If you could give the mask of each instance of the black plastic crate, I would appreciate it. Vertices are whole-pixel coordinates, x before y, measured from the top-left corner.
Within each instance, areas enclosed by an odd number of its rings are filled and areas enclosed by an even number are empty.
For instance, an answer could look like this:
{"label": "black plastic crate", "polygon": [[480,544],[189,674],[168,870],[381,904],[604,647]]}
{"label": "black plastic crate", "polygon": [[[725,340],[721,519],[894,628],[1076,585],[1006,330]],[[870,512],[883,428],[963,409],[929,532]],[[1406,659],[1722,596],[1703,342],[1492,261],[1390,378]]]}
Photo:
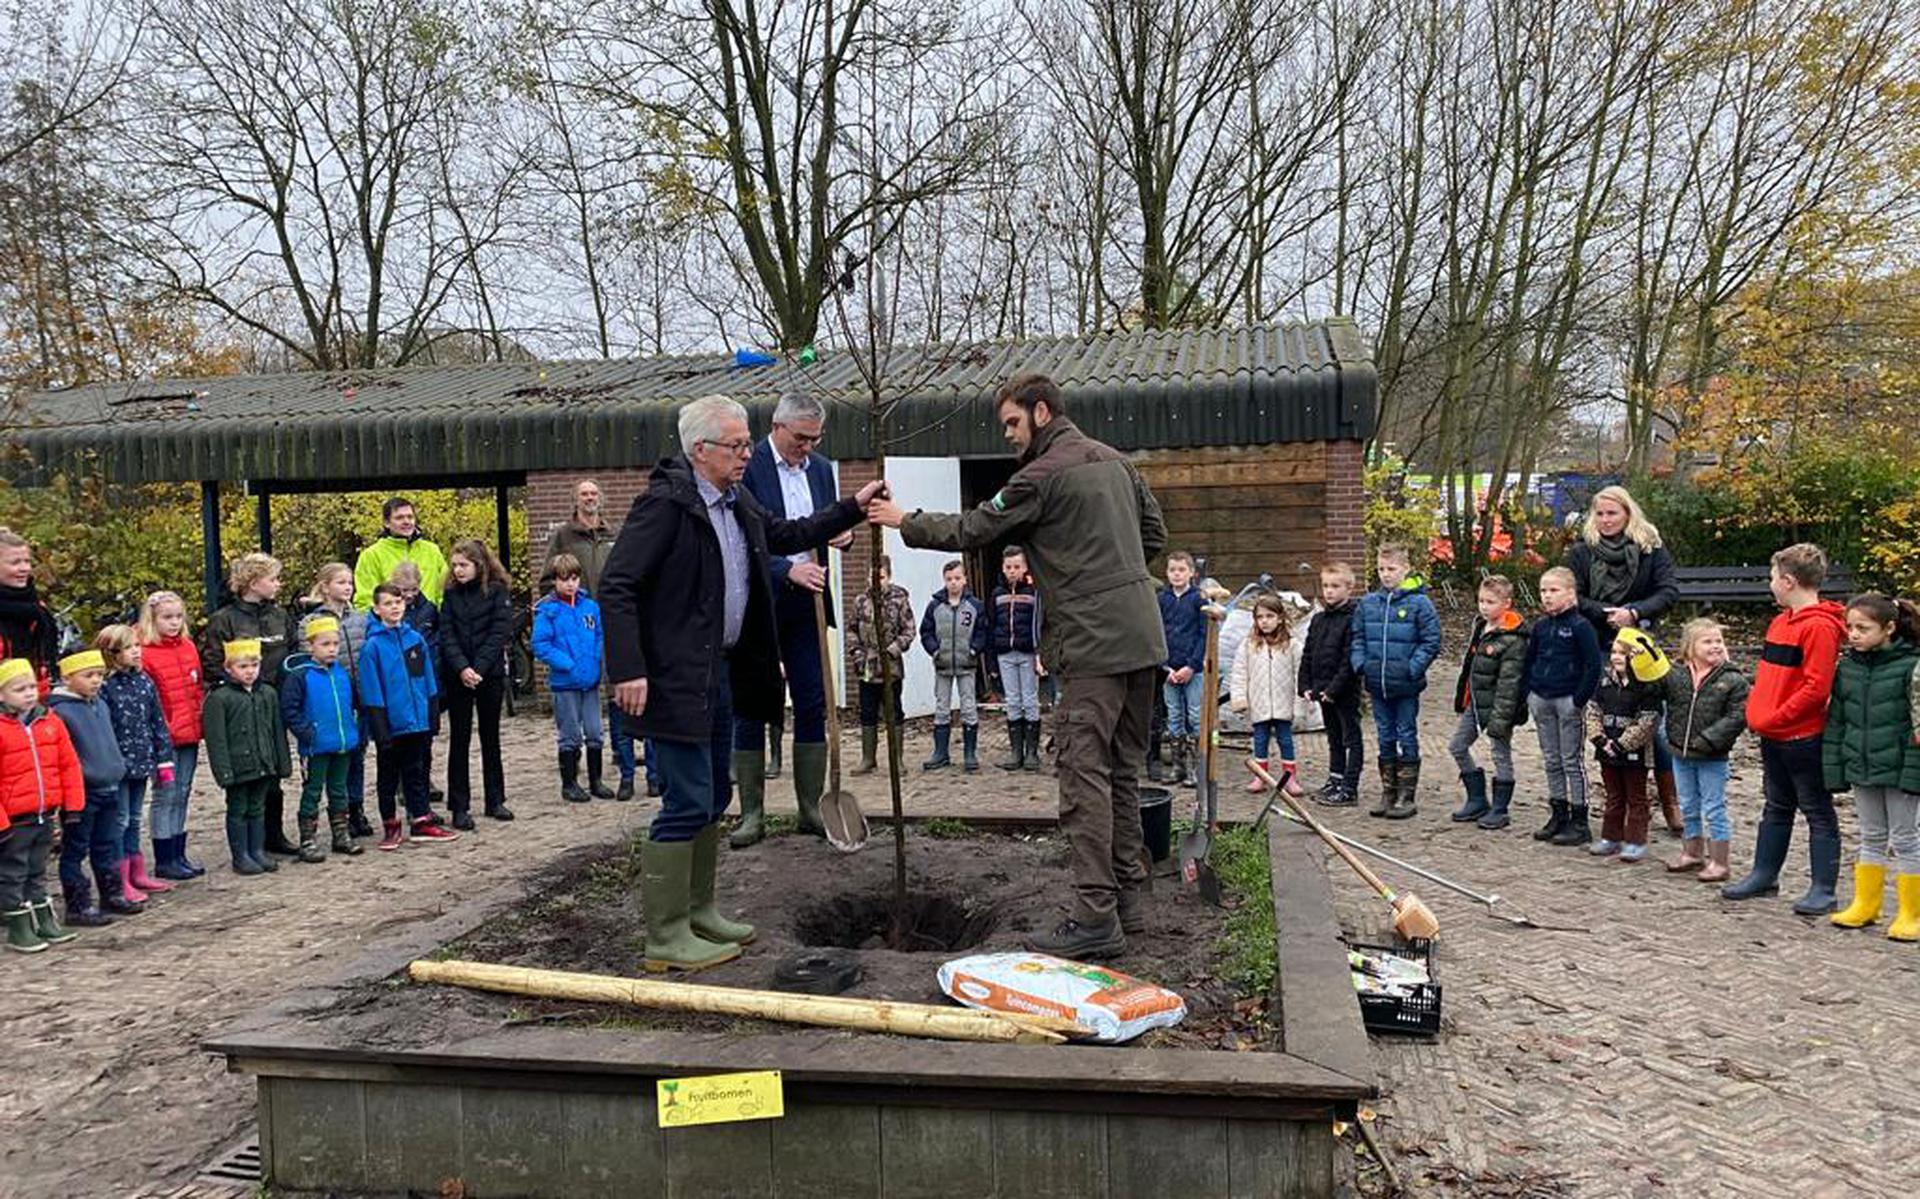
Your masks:
{"label": "black plastic crate", "polygon": [[[1400,996],[1356,993],[1365,1027],[1372,1033],[1430,1037],[1438,1035],[1441,1027],[1442,986],[1436,981],[1413,984],[1410,995]],[[1431,941],[1424,939],[1412,939],[1400,945],[1381,945],[1354,941],[1348,942],[1349,948],[1376,956],[1385,955],[1421,963],[1425,966],[1430,980],[1438,978],[1433,967]]]}

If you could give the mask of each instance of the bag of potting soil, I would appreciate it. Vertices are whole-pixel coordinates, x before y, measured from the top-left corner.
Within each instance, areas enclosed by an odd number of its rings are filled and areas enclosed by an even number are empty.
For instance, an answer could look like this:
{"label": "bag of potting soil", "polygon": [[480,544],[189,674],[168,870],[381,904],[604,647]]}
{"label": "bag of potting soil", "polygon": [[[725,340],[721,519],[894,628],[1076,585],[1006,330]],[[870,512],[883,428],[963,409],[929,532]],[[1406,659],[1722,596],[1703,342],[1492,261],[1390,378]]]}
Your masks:
{"label": "bag of potting soil", "polygon": [[968,956],[945,963],[937,973],[942,992],[963,1005],[977,1009],[1072,1019],[1091,1030],[1093,1040],[1108,1043],[1124,1043],[1149,1030],[1178,1024],[1186,1015],[1185,1001],[1174,992],[1105,967],[1035,953],[1011,952]]}

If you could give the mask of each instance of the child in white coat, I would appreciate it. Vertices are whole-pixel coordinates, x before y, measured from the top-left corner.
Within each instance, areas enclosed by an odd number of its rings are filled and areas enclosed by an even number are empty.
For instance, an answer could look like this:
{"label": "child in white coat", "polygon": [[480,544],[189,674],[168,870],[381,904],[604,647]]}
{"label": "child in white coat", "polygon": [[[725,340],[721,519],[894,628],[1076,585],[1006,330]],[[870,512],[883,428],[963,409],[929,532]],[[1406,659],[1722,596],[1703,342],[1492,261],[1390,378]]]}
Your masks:
{"label": "child in white coat", "polygon": [[[1303,793],[1298,783],[1292,727],[1295,711],[1301,648],[1292,636],[1289,615],[1278,596],[1262,595],[1255,600],[1253,626],[1237,651],[1231,671],[1230,706],[1236,712],[1248,712],[1253,732],[1253,755],[1262,769],[1268,769],[1270,748],[1277,744],[1281,759],[1278,781],[1294,797]],[[1257,775],[1246,786],[1252,794],[1265,789]]]}

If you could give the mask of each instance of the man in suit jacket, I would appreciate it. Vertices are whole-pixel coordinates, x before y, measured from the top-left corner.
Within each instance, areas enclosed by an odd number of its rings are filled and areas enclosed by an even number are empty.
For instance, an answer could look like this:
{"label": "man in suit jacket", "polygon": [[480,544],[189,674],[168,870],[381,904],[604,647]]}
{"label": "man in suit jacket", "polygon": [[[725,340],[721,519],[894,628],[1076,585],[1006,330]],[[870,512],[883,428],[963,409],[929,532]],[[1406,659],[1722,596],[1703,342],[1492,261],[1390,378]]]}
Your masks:
{"label": "man in suit jacket", "polygon": [[[815,595],[821,596],[832,623],[832,599],[827,590],[827,550],[823,545],[796,554],[770,557],[780,657],[792,700],[794,738],[792,772],[802,831],[821,833],[818,814],[827,765],[825,718],[827,704],[815,614]],[[815,451],[823,435],[826,411],[816,398],[788,393],[775,408],[770,436],[755,446],[743,480],[744,488],[773,516],[798,521],[830,507],[838,500],[831,463]],[[766,723],[742,717],[736,720],[732,771],[741,793],[742,820],[729,839],[734,849],[749,846],[763,837]],[[834,539],[835,548],[844,548],[852,534]]]}

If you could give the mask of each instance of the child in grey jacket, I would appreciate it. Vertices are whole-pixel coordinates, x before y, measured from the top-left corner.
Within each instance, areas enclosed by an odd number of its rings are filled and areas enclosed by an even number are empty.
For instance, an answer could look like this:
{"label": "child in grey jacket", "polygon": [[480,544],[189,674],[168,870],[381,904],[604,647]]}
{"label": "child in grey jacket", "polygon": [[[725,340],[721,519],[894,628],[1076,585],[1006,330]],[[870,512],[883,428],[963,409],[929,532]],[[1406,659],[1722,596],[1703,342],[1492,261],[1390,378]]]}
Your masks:
{"label": "child in grey jacket", "polygon": [[964,562],[954,559],[943,568],[944,590],[929,601],[920,626],[921,643],[935,666],[935,690],[934,754],[922,764],[923,770],[939,770],[950,765],[950,720],[952,699],[957,692],[963,726],[963,768],[969,773],[977,771],[978,715],[976,689],[976,671],[980,655],[986,651],[991,629],[984,606],[968,591]]}

